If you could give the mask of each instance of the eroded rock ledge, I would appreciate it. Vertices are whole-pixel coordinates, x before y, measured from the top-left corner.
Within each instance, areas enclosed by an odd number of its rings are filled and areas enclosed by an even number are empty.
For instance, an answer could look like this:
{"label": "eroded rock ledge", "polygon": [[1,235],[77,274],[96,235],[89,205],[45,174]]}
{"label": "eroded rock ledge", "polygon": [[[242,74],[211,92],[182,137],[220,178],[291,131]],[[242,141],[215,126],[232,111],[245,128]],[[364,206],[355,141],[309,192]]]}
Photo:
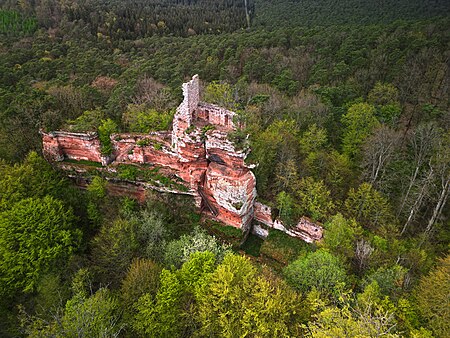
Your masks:
{"label": "eroded rock ledge", "polygon": [[[108,156],[102,156],[100,149],[100,142],[96,133],[73,133],[64,131],[42,132],[43,142],[43,153],[47,160],[57,163],[72,176],[82,177],[89,166],[81,165],[73,161],[88,161],[98,163],[95,170],[115,174],[125,166],[132,166],[137,168],[150,178],[150,182],[138,181],[134,182],[139,198],[143,198],[143,190],[148,189],[193,195],[196,205],[210,217],[224,223],[247,231],[253,220],[273,228],[281,230],[292,236],[311,242],[322,238],[322,228],[303,218],[295,228],[286,229],[279,220],[273,220],[270,208],[256,201],[256,180],[250,166],[245,163],[248,152],[236,148],[228,137],[228,133],[236,129],[233,121],[235,113],[219,106],[200,102],[198,75],[194,75],[191,81],[183,84],[184,100],[177,109],[173,122],[172,132],[157,132],[146,134],[135,134],[131,133],[110,135],[114,152]],[[263,228],[256,226],[255,230],[258,235],[263,236],[267,233]],[[123,191],[113,174],[110,180],[117,182],[116,192]]]}

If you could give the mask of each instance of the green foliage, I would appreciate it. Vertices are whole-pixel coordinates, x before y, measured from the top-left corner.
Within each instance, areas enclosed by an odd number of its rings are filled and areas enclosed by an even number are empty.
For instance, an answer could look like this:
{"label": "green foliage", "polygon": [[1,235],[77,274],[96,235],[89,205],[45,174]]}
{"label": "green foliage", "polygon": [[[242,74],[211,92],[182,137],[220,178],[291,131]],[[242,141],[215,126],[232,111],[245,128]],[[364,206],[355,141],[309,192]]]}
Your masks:
{"label": "green foliage", "polygon": [[[370,322],[383,330],[393,323],[391,316],[397,316],[399,335],[430,337],[434,310],[421,309],[430,326],[420,328],[422,318],[417,318],[414,300],[409,300],[409,289],[448,247],[447,205],[437,203],[441,195],[446,197],[446,148],[441,133],[430,124],[448,130],[447,59],[449,8],[446,1],[389,0],[382,3],[354,1],[257,1],[247,1],[252,18],[252,31],[235,31],[245,25],[244,1],[136,1],[88,1],[75,9],[59,1],[7,1],[0,12],[0,157],[8,161],[20,161],[32,150],[40,151],[42,144],[38,129],[59,130],[65,120],[73,120],[74,131],[94,131],[109,117],[126,125],[127,113],[138,130],[158,129],[170,121],[167,113],[181,97],[180,84],[197,72],[212,90],[211,100],[242,112],[235,122],[246,124],[229,137],[244,149],[251,146],[250,162],[260,163],[255,169],[259,196],[273,205],[281,192],[291,196],[293,217],[305,213],[326,222],[340,207],[346,218],[335,216],[326,225],[324,247],[347,262],[346,268],[360,274],[361,286],[379,284],[375,301],[362,304],[339,300],[339,307],[317,308],[318,317],[309,325],[312,336],[320,336],[314,325],[322,329],[321,336],[376,336]],[[3,300],[0,311],[0,336],[18,336],[13,312],[19,301],[31,313],[34,307],[52,307],[52,314],[42,308],[35,323],[36,336],[66,336],[59,328],[64,310],[55,308],[56,300],[45,289],[59,291],[66,300],[65,283],[79,266],[88,266],[94,273],[93,288],[108,283],[116,293],[130,261],[137,256],[163,261],[167,242],[191,231],[200,216],[191,212],[191,202],[178,203],[164,195],[149,206],[161,221],[133,212],[123,210],[121,216],[133,224],[106,236],[104,251],[117,259],[117,267],[97,249],[93,250],[92,229],[85,226],[86,216],[101,226],[103,221],[115,228],[115,200],[90,197],[87,209],[82,194],[74,192],[43,160],[32,156],[29,163],[10,165],[0,161],[0,214],[7,213],[23,199],[43,200],[47,194],[74,208],[77,218],[71,227],[88,229],[83,235],[91,244],[72,259],[69,267],[51,262],[61,272],[60,281],[47,272],[41,273],[35,288],[37,292]],[[175,272],[183,288],[180,315],[183,327],[176,335],[201,335],[197,301],[193,289],[206,285],[206,277],[213,273],[209,259],[199,259],[185,273]],[[272,336],[266,325],[276,327],[265,309],[272,309],[271,296],[258,298],[242,292],[243,298],[233,303],[249,310],[233,323],[209,332],[215,337],[231,326],[236,334]],[[372,182],[378,191],[356,187],[365,180],[359,159],[380,159],[368,150],[367,144],[377,145],[381,123],[403,138],[382,167],[383,179]],[[315,247],[273,231],[260,247],[258,261],[277,269]],[[128,168],[118,174],[181,190],[181,186],[155,170],[136,171]],[[200,248],[216,248],[207,237],[200,245],[177,240],[170,259],[177,268],[196,254],[183,255],[185,244],[202,252]],[[253,282],[239,287],[258,291],[279,284],[264,267]],[[289,336],[303,336],[294,327],[308,315],[308,311],[297,311],[288,321]],[[143,289],[132,294],[127,306],[148,291],[154,305],[157,290]],[[404,223],[413,212],[406,231],[397,237],[395,218]],[[403,269],[394,265],[398,260],[408,271],[405,288],[401,288]],[[122,323],[127,328],[135,312],[130,310]],[[397,303],[388,307],[383,294],[390,294]],[[239,241],[239,229],[223,238]],[[419,236],[438,210],[426,236]],[[82,303],[92,297],[85,287]],[[33,29],[35,17],[41,30]],[[123,249],[123,261],[115,246]],[[215,224],[210,231],[221,235],[217,228]],[[31,17],[29,31],[24,22]],[[184,283],[197,284],[189,290]],[[98,187],[93,195],[103,195]],[[327,208],[330,200],[337,208]],[[273,311],[281,319],[286,314]]]}
{"label": "green foliage", "polygon": [[295,152],[298,145],[296,137],[298,133],[298,128],[294,120],[283,120],[281,121],[276,121],[269,126],[266,130],[260,133],[253,134],[251,160],[259,165],[255,169],[255,173],[257,180],[258,190],[263,196],[268,193],[267,190],[271,182],[274,178],[275,174],[273,169],[276,165],[277,161],[283,160],[284,162],[290,159]]}
{"label": "green foliage", "polygon": [[200,289],[205,282],[203,279],[207,274],[211,273],[215,270],[216,266],[216,262],[217,258],[215,254],[209,251],[198,251],[190,254],[189,259],[185,262],[183,264],[181,268],[178,272],[179,276],[188,292],[193,294],[198,291],[199,287]]}
{"label": "green foliage", "polygon": [[60,333],[67,337],[77,337],[81,336],[88,337],[107,337],[116,335],[122,330],[118,324],[118,302],[110,293],[107,288],[102,288],[89,297],[80,294],[76,294],[66,303],[64,315],[61,320],[62,332]]}
{"label": "green foliage", "polygon": [[211,82],[205,89],[203,96],[204,101],[214,103],[232,110],[236,109],[236,101],[234,97],[233,88],[227,83]]}
{"label": "green foliage", "polygon": [[274,78],[273,83],[276,88],[281,91],[284,92],[289,95],[294,95],[298,90],[299,85],[298,81],[295,80],[293,75],[291,71],[288,69],[284,69],[286,70],[281,71],[281,73]]}
{"label": "green foliage", "polygon": [[342,122],[345,126],[343,138],[343,152],[352,158],[358,157],[360,153],[361,147],[364,142],[370,134],[379,124],[379,123],[375,116],[376,112],[375,107],[366,103],[358,103],[349,107],[347,113],[342,118]]}
{"label": "green foliage", "polygon": [[355,174],[352,170],[352,163],[348,156],[341,154],[335,150],[330,151],[310,152],[302,163],[305,172],[316,180],[322,180],[331,191],[332,197],[341,199],[345,196]]}
{"label": "green foliage", "polygon": [[383,337],[392,338],[397,338],[402,337],[394,332],[395,323],[390,312],[384,318],[383,314],[373,315],[359,311],[353,311],[347,306],[343,309],[333,307],[327,308],[315,316],[315,321],[310,323],[308,326],[311,336],[315,338],[324,338],[328,337],[345,338],[375,337],[381,333]]}
{"label": "green foliage", "polygon": [[218,261],[222,260],[226,253],[230,252],[230,247],[227,245],[218,243],[215,237],[209,235],[198,227],[196,227],[191,235],[181,235],[180,239],[170,242],[167,246],[164,259],[167,266],[174,266],[179,267],[184,263],[188,261],[191,255],[197,252],[209,252],[213,253]]}
{"label": "green foliage", "polygon": [[366,284],[370,284],[374,281],[376,281],[380,289],[380,293],[391,297],[395,299],[401,293],[403,286],[404,279],[407,272],[405,268],[397,264],[387,268],[385,267],[381,267],[367,277]]}
{"label": "green foliage", "polygon": [[324,234],[323,246],[334,254],[342,258],[347,262],[351,262],[355,255],[356,242],[362,235],[362,228],[353,220],[347,220],[339,213],[334,216],[324,225],[325,229]]}
{"label": "green foliage", "polygon": [[134,132],[148,133],[152,131],[161,131],[168,130],[171,124],[173,119],[174,111],[164,112],[159,112],[153,109],[149,109],[144,106],[146,105],[129,105],[127,110],[123,113],[122,117],[122,121],[129,131]]}
{"label": "green foliage", "polygon": [[289,226],[293,226],[295,221],[294,216],[294,200],[292,196],[284,191],[281,191],[277,196],[276,200],[277,204],[277,208],[279,209],[279,216],[285,225]]}
{"label": "green foliage", "polygon": [[394,104],[398,102],[399,93],[397,88],[391,84],[377,82],[374,87],[369,93],[367,98],[369,103],[374,105],[381,106],[390,104]]}
{"label": "green foliage", "polygon": [[30,197],[42,198],[48,195],[56,197],[62,197],[64,189],[67,189],[67,182],[61,178],[45,160],[34,152],[30,152],[22,164],[16,164],[12,166],[5,163],[0,160],[0,211],[7,210],[23,199]]}
{"label": "green foliage", "polygon": [[384,297],[380,294],[378,284],[375,282],[366,287],[363,293],[358,295],[355,303],[345,297],[341,297],[341,307],[329,306],[325,307],[321,301],[314,300],[315,294],[311,292],[309,296],[319,311],[308,325],[312,337],[356,337],[371,337],[382,336],[394,338],[400,337],[394,310],[394,304],[390,301],[388,297]]}
{"label": "green foliage", "polygon": [[137,179],[139,169],[138,167],[134,165],[120,164],[117,171],[118,172],[118,176],[119,178],[128,180],[133,181]]}
{"label": "green foliage", "polygon": [[101,211],[102,201],[106,197],[107,191],[107,181],[99,176],[94,176],[94,177],[87,187],[88,195],[87,215],[93,226],[96,228],[100,226],[103,219],[103,216]]}
{"label": "green foliage", "polygon": [[383,228],[386,227],[393,222],[393,217],[388,200],[378,191],[372,187],[369,183],[362,183],[356,190],[352,188],[349,192],[348,197],[345,202],[345,209],[349,217],[355,218],[358,223],[374,231],[378,231],[382,233]]}
{"label": "green foliage", "polygon": [[68,130],[75,132],[79,132],[96,131],[101,124],[105,116],[104,112],[98,109],[86,111],[80,116],[74,120],[68,122]]}
{"label": "green foliage", "polygon": [[295,27],[300,26],[320,27],[324,29],[328,26],[334,27],[344,25],[366,25],[370,27],[376,24],[405,20],[434,17],[448,14],[449,10],[444,1],[412,1],[402,0],[383,3],[383,7],[376,3],[368,2],[362,3],[356,0],[350,0],[343,3],[337,3],[331,0],[321,0],[319,3],[312,0],[308,0],[301,3],[284,0],[274,3],[269,0],[263,0],[258,2],[258,10],[255,25],[264,27],[275,28],[279,26],[291,26]]}
{"label": "green foliage", "polygon": [[140,258],[135,258],[129,267],[126,274],[121,283],[120,296],[124,312],[124,316],[127,321],[131,320],[135,314],[133,307],[133,304],[137,302],[139,298],[145,294],[150,294],[152,297],[156,295],[159,285],[159,276],[162,270],[156,263],[151,260]]}
{"label": "green foliage", "polygon": [[312,124],[308,129],[308,130],[303,133],[299,141],[300,143],[300,150],[305,154],[315,153],[319,151],[324,149],[328,142],[328,139],[326,130],[317,126],[316,124]]}
{"label": "green foliage", "polygon": [[324,184],[323,181],[315,181],[312,177],[307,177],[299,181],[297,193],[299,210],[300,209],[303,214],[310,216],[314,221],[327,219],[331,215],[335,208],[335,206],[331,198],[331,193]]}
{"label": "green foliage", "polygon": [[429,327],[437,337],[445,337],[450,331],[450,316],[448,303],[450,286],[450,255],[448,255],[440,261],[437,267],[432,270],[429,275],[423,276],[416,291],[416,296],[421,314],[429,321]]}
{"label": "green foliage", "polygon": [[261,252],[261,248],[265,240],[261,238],[256,235],[252,234],[249,234],[249,235],[245,241],[240,247],[245,253],[245,254],[256,257],[260,257]]}
{"label": "green foliage", "polygon": [[0,10],[0,34],[7,34],[11,35],[18,34],[31,34],[36,30],[37,26],[37,21],[35,17],[27,17],[16,11],[8,10]]}
{"label": "green foliage", "polygon": [[269,257],[270,261],[275,261],[280,263],[284,266],[299,257],[309,252],[313,249],[311,245],[290,236],[280,231],[276,230],[271,230],[268,237],[264,241],[260,248],[260,252],[262,256]]}
{"label": "green foliage", "polygon": [[96,200],[98,200],[103,199],[106,195],[106,189],[107,181],[99,176],[95,176],[87,187],[87,190],[92,198]]}
{"label": "green foliage", "polygon": [[36,295],[34,308],[37,315],[41,316],[44,319],[48,320],[52,319],[51,314],[57,312],[60,306],[64,304],[70,297],[70,286],[67,281],[64,281],[62,277],[64,271],[56,271],[54,272],[46,273],[40,278],[36,285]]}
{"label": "green foliage", "polygon": [[132,222],[126,220],[118,219],[111,224],[107,223],[103,224],[99,233],[93,239],[91,244],[92,248],[92,255],[94,268],[99,280],[106,284],[110,283],[114,286],[118,286],[125,274],[128,266],[129,266],[138,247],[137,237],[135,228]]}
{"label": "green foliage", "polygon": [[313,253],[310,253],[303,257],[298,259],[287,266],[283,272],[288,283],[300,291],[305,292],[316,289],[324,294],[329,294],[338,297],[340,291],[344,290],[347,279],[346,272],[340,260],[325,250],[321,249]]}
{"label": "green foliage", "polygon": [[249,150],[248,134],[243,130],[242,129],[238,129],[235,131],[233,131],[228,134],[229,139],[233,144],[236,150],[241,150],[245,151]]}
{"label": "green foliage", "polygon": [[399,101],[398,102],[399,94],[398,89],[391,84],[386,84],[377,82],[372,90],[368,93],[368,102],[374,105],[377,109],[376,115],[380,121],[384,123],[388,123],[392,124],[397,122],[397,120],[401,113],[401,107]]}
{"label": "green foliage", "polygon": [[285,337],[299,334],[297,325],[301,319],[303,305],[298,296],[281,281],[272,279],[268,280],[258,275],[257,271],[246,258],[234,255],[227,255],[213,273],[208,276],[205,282],[198,290],[196,297],[198,304],[198,319],[201,324],[200,333],[207,336],[217,336],[232,337],[244,335],[271,337]]}
{"label": "green foliage", "polygon": [[61,260],[63,261],[69,257],[71,253],[75,251],[80,244],[81,234],[73,225],[74,217],[72,211],[65,208],[61,202],[48,195],[43,198],[32,198],[24,199],[12,205],[10,209],[0,213],[0,258],[1,272],[0,279],[2,296],[9,296],[18,291],[30,292],[34,290],[37,282],[43,273],[47,271]]}
{"label": "green foliage", "polygon": [[74,277],[73,282],[72,289],[74,293],[71,299],[67,301],[64,308],[57,309],[50,320],[45,320],[36,316],[29,316],[25,313],[22,314],[22,326],[28,337],[52,337],[56,336],[73,337],[106,337],[117,336],[120,332],[118,302],[106,288],[101,288],[93,294],[89,294],[89,273],[84,269],[80,269]]}
{"label": "green foliage", "polygon": [[153,210],[142,210],[141,212],[132,214],[128,216],[129,221],[134,224],[136,233],[136,238],[139,244],[139,250],[141,255],[159,262],[163,261],[163,259],[166,247],[166,243],[169,236],[167,228],[163,221],[162,217]]}
{"label": "green foliage", "polygon": [[113,151],[111,139],[110,138],[111,134],[112,134],[118,131],[117,125],[113,120],[109,119],[105,120],[101,120],[101,125],[98,126],[98,134],[101,145],[101,151],[102,155],[110,155]]}
{"label": "green foliage", "polygon": [[141,139],[143,140],[138,140],[136,143],[136,145],[140,147],[149,146],[150,144],[150,140],[148,139]]}
{"label": "green foliage", "polygon": [[182,309],[183,287],[176,274],[164,269],[160,275],[160,286],[157,294],[155,298],[147,293],[140,297],[135,306],[137,312],[133,321],[132,326],[134,330],[141,335],[153,337],[176,337],[180,335],[183,324]]}

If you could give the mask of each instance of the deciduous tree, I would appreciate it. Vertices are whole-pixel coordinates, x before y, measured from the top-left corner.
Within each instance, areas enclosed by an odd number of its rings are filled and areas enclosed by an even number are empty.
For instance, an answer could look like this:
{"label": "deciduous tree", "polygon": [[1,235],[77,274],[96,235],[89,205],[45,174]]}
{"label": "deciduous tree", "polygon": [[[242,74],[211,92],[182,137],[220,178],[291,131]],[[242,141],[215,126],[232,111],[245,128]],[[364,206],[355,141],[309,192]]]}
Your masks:
{"label": "deciduous tree", "polygon": [[76,250],[80,243],[81,235],[80,231],[73,226],[74,217],[72,211],[65,208],[61,202],[48,195],[43,198],[27,198],[16,203],[9,209],[0,213],[0,286],[2,296],[12,295],[18,291],[33,291],[40,276],[60,260],[66,259]]}
{"label": "deciduous tree", "polygon": [[343,151],[352,158],[358,158],[360,154],[362,144],[363,144],[372,132],[379,124],[378,120],[375,116],[376,111],[374,107],[367,103],[358,103],[349,107],[348,111],[342,118],[342,122],[345,126],[343,138]]}

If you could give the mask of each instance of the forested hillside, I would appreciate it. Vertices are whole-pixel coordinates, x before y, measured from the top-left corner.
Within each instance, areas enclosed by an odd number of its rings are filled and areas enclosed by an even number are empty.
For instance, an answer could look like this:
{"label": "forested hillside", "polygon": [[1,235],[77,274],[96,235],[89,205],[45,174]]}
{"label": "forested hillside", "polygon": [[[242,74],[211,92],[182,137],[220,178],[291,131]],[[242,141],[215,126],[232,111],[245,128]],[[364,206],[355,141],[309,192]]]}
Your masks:
{"label": "forested hillside", "polygon": [[[450,139],[449,86],[450,6],[448,1],[346,1],[186,0],[118,1],[0,0],[0,336],[11,337],[332,337],[449,337],[449,249]],[[131,199],[107,195],[108,181],[95,174],[85,190],[80,190],[42,159],[40,128],[50,131],[69,127],[81,130],[148,132],[168,128],[174,110],[182,99],[180,85],[194,74],[201,76],[204,100],[234,109],[245,127],[230,135],[236,146],[253,150],[248,161],[254,162],[259,199],[270,206],[284,223],[292,226],[303,215],[324,226],[324,241],[310,245],[273,230],[265,241],[251,236],[241,248],[241,231],[201,220],[188,198],[151,194],[144,206]]]}
{"label": "forested hillside", "polygon": [[409,0],[388,1],[384,0],[363,1],[353,0],[344,1],[328,0],[281,0],[277,1],[263,0],[257,1],[258,13],[256,24],[266,27],[270,27],[275,28],[281,26],[319,26],[342,25],[352,24],[360,26],[360,25],[388,23],[398,20],[405,20],[410,21],[435,17],[443,17],[448,16],[450,10],[448,1],[444,0],[427,0],[423,1]]}

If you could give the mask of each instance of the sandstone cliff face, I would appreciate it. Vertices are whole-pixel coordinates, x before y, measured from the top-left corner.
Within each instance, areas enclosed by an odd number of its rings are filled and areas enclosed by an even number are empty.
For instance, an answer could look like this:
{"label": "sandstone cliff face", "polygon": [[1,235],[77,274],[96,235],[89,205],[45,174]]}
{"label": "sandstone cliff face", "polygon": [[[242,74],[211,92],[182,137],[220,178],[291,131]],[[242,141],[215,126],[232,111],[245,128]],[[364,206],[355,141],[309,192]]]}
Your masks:
{"label": "sandstone cliff face", "polygon": [[254,203],[256,196],[256,181],[252,172],[245,168],[235,169],[225,165],[211,162],[208,167],[206,174],[205,190],[211,197],[212,202],[216,204],[216,206],[219,211],[218,219],[227,224],[246,229],[253,218],[253,213]]}
{"label": "sandstone cliff face", "polygon": [[43,151],[46,158],[53,161],[61,161],[65,158],[77,160],[84,160],[98,162],[102,162],[102,156],[100,150],[100,143],[97,137],[96,133],[74,133],[62,131],[56,131],[58,132],[43,133]]}
{"label": "sandstone cliff face", "polygon": [[[198,76],[194,76],[191,81],[183,84],[184,99],[178,108],[174,117],[172,132],[156,132],[148,134],[135,134],[131,133],[110,135],[114,152],[107,158],[102,156],[100,150],[100,141],[95,133],[71,133],[63,131],[43,133],[43,153],[49,161],[58,162],[66,159],[85,160],[102,163],[103,167],[94,169],[111,174],[117,173],[121,165],[129,165],[142,171],[149,170],[159,170],[172,178],[176,177],[183,182],[164,186],[157,181],[140,181],[130,182],[118,180],[115,175],[107,177],[113,183],[110,189],[112,194],[129,194],[140,200],[144,198],[146,189],[176,193],[190,194],[194,197],[196,205],[204,210],[209,217],[238,228],[247,229],[254,218],[269,227],[276,228],[296,237],[309,241],[321,239],[321,228],[310,222],[303,221],[294,229],[287,229],[277,220],[273,222],[270,208],[256,202],[256,179],[250,167],[245,164],[246,152],[237,149],[227,136],[229,132],[235,130],[234,118],[235,113],[219,106],[199,102],[199,83]],[[75,174],[82,177],[88,170],[82,166],[61,162],[61,168],[67,171],[69,175]],[[262,229],[259,233],[264,234],[268,232]]]}

